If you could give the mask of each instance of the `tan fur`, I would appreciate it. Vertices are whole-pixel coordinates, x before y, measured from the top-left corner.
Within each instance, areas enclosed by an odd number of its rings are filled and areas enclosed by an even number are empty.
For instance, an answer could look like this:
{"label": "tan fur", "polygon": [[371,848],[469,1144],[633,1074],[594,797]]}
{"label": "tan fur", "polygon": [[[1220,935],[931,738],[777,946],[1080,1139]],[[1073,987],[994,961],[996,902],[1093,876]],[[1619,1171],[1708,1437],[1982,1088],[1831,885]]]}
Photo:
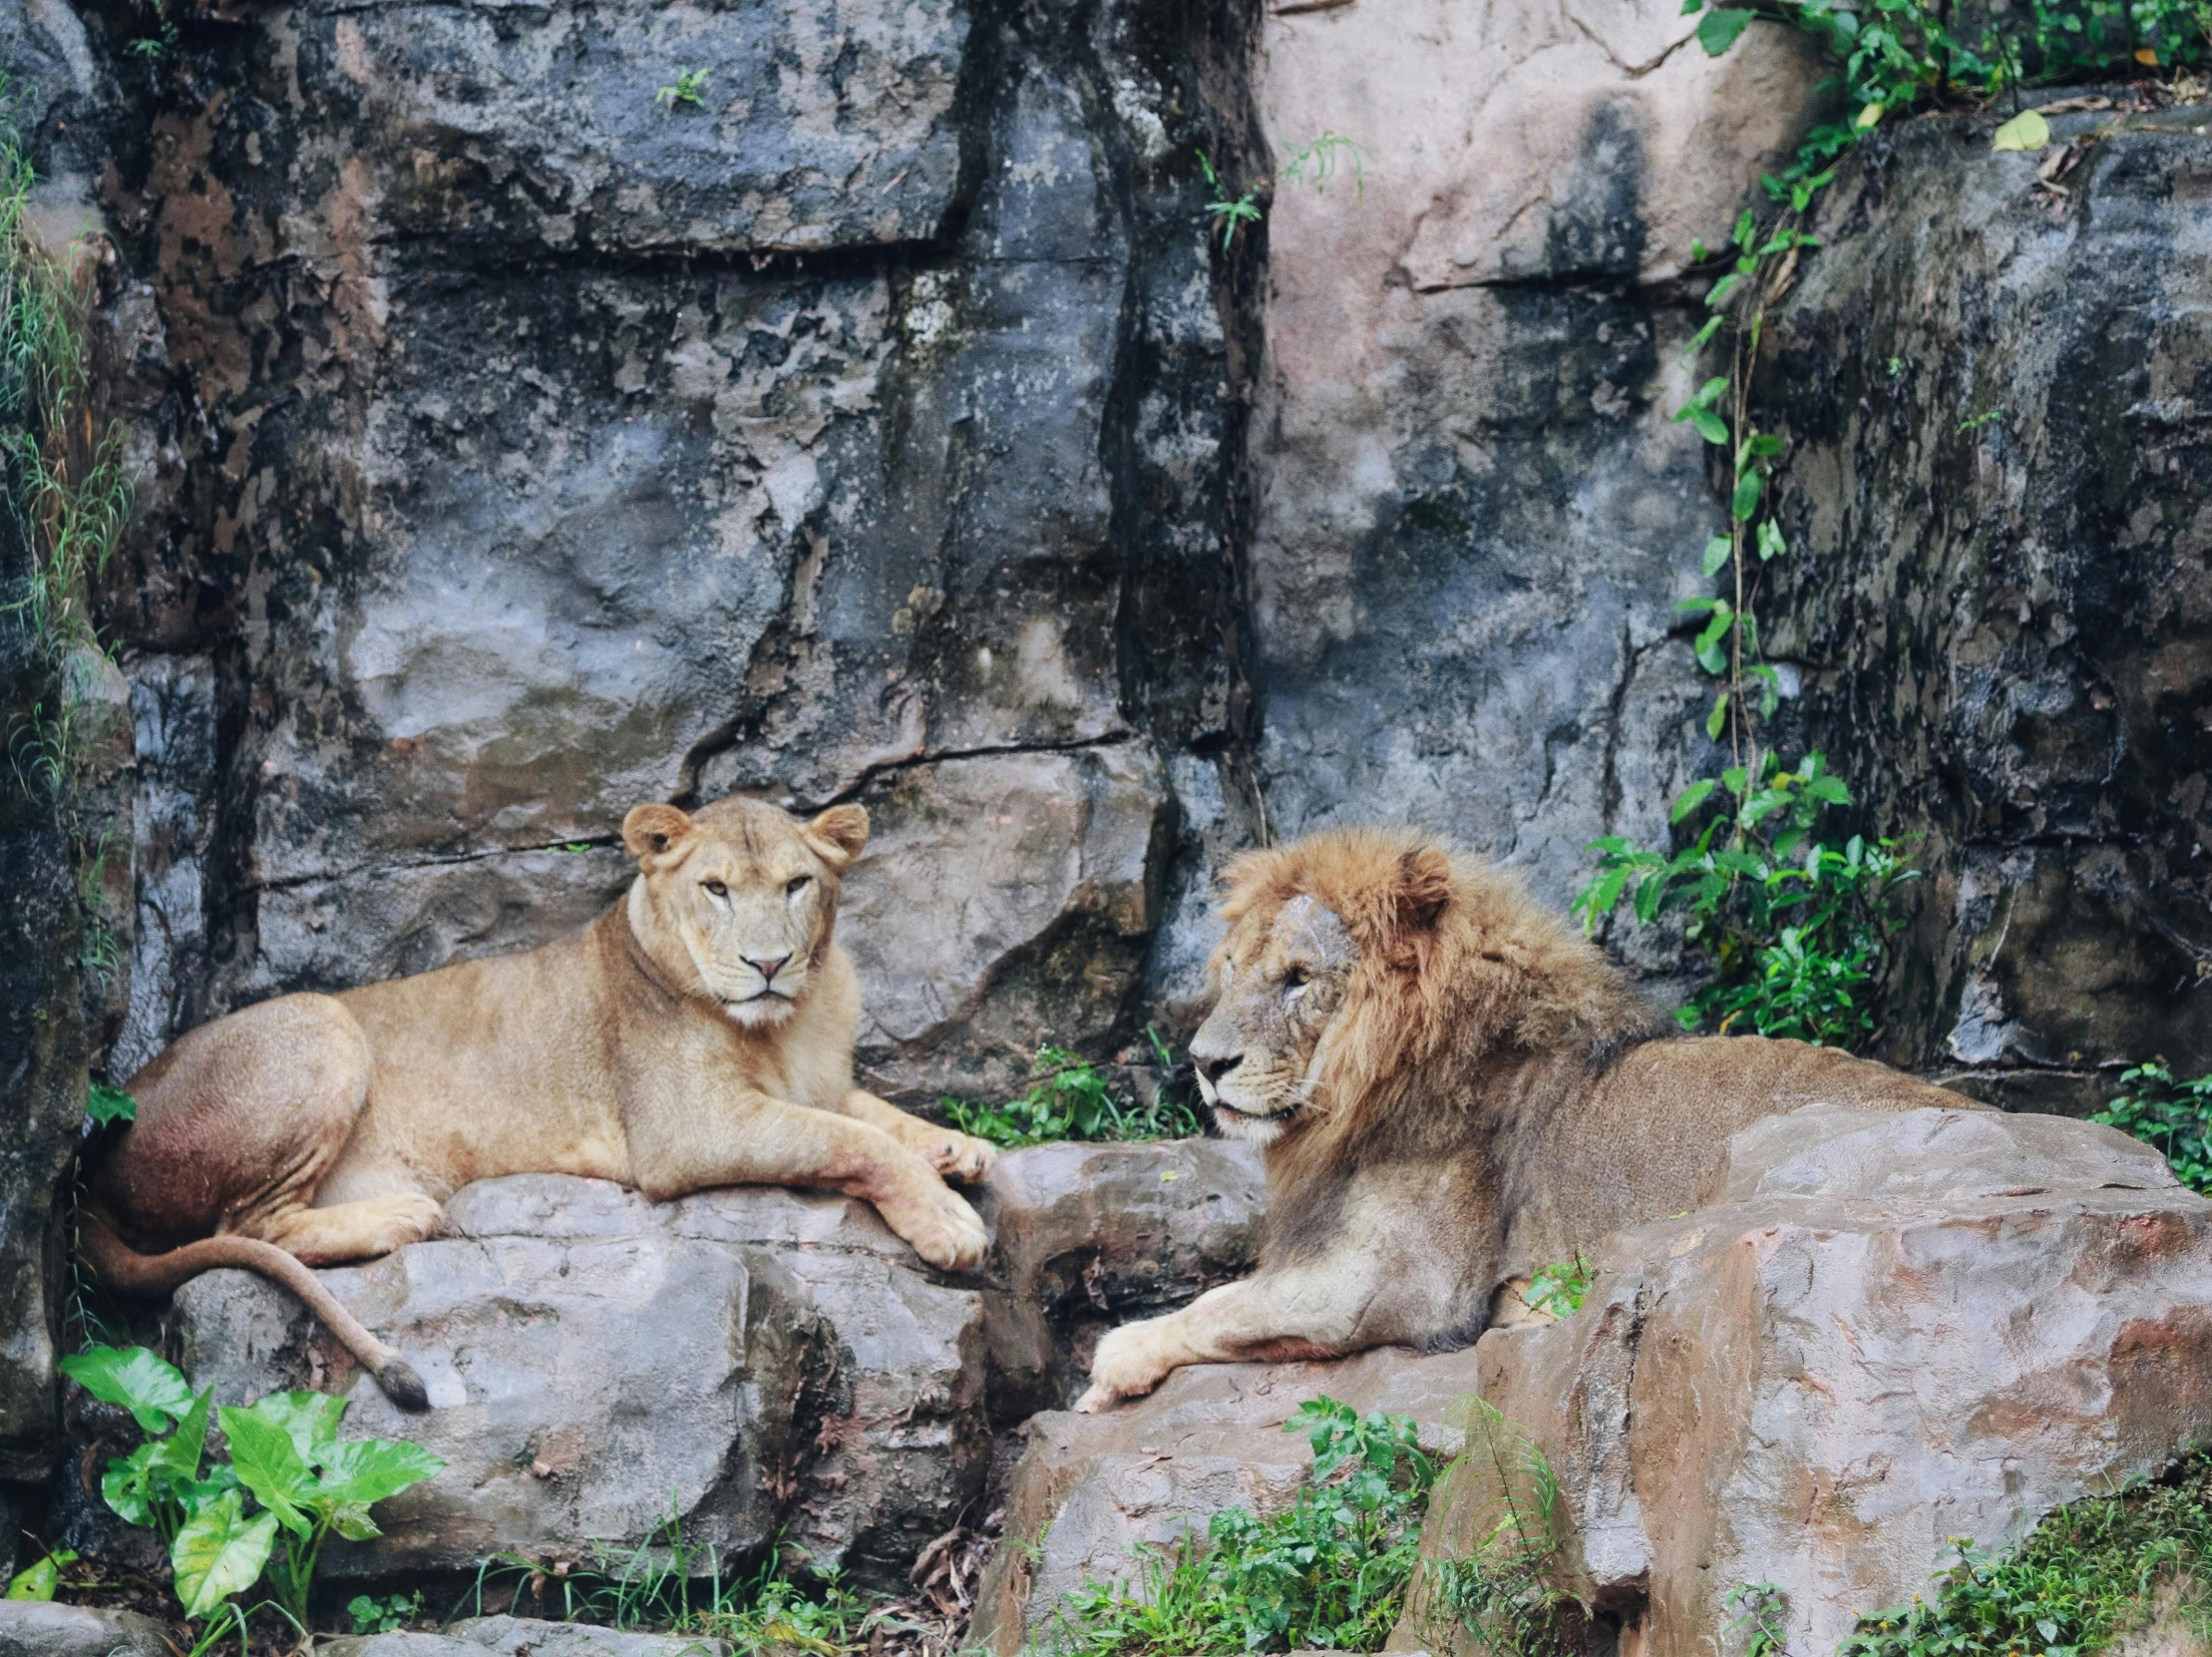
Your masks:
{"label": "tan fur", "polygon": [[1757,1117],[1819,1101],[1891,1110],[1971,1102],[1880,1065],[1787,1039],[1664,1037],[1648,1009],[1598,949],[1528,897],[1511,876],[1397,830],[1334,831],[1240,859],[1229,872],[1223,911],[1231,927],[1213,962],[1221,996],[1190,1046],[1201,1084],[1225,1133],[1268,1144],[1269,1218],[1257,1275],[1206,1294],[1178,1313],[1117,1329],[1100,1344],[1082,1410],[1148,1391],[1180,1364],[1336,1355],[1392,1343],[1435,1349],[1473,1341],[1536,1268],[1572,1257],[1611,1231],[1690,1207],[1732,1132]]}
{"label": "tan fur", "polygon": [[[822,1186],[866,1199],[930,1264],[959,1271],[979,1264],[987,1240],[979,1218],[940,1178],[982,1179],[996,1155],[986,1143],[913,1117],[853,1085],[852,1054],[860,1008],[856,974],[833,938],[840,883],[869,836],[865,809],[838,805],[804,825],[766,804],[731,798],[688,814],[667,805],[638,806],[623,827],[640,871],[624,899],[579,934],[533,952],[459,965],[334,996],[290,995],[246,1009],[183,1036],[132,1081],[139,1118],[93,1177],[98,1216],[86,1250],[97,1271],[121,1288],[166,1289],[214,1264],[248,1265],[309,1294],[310,1275],[272,1263],[267,1244],[313,1266],[371,1258],[435,1233],[452,1192],[478,1178],[553,1171],[616,1180],[659,1200],[736,1182]],[[352,1320],[315,1301],[326,1322],[403,1403],[413,1374]],[[125,1246],[165,1248],[206,1238],[252,1240],[254,1248],[196,1246],[150,1258]]]}

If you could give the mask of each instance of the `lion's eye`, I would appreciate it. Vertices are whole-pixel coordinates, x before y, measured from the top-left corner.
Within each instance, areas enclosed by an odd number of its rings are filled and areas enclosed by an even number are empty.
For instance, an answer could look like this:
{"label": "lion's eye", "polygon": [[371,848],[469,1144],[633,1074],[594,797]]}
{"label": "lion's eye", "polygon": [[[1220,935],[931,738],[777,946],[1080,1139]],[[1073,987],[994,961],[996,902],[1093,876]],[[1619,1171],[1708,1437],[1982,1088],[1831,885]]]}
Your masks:
{"label": "lion's eye", "polygon": [[703,883],[705,890],[715,897],[725,897],[727,893],[727,888],[725,884],[717,880],[710,880]]}
{"label": "lion's eye", "polygon": [[807,875],[800,875],[788,882],[786,888],[787,896],[795,896],[802,891],[811,883],[812,877]]}
{"label": "lion's eye", "polygon": [[1293,966],[1287,969],[1284,975],[1284,984],[1286,992],[1294,992],[1305,987],[1309,980],[1308,972],[1303,967]]}

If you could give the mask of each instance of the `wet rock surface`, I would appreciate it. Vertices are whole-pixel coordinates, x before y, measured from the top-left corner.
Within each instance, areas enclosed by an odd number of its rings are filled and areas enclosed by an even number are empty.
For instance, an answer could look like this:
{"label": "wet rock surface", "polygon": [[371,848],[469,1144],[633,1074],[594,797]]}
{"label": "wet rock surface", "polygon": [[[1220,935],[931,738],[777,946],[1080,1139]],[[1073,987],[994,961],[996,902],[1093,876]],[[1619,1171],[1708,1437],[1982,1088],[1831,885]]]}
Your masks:
{"label": "wet rock surface", "polygon": [[[1736,1134],[1709,1208],[1619,1235],[1600,1249],[1599,1279],[1580,1314],[1546,1328],[1486,1334],[1476,1348],[1481,1396],[1531,1432],[1560,1477],[1571,1570],[1592,1604],[1657,1655],[1704,1651],[1729,1617],[1720,1600],[1735,1583],[1770,1581],[1783,1591],[1790,1645],[1832,1650],[1859,1614],[1921,1593],[1955,1535],[1995,1549],[2018,1539],[2051,1506],[2163,1468],[2212,1426],[2212,1204],[2177,1185],[2156,1154],[2111,1130],[2049,1117],[1924,1110],[1883,1118],[1815,1106]],[[1464,1552],[1493,1497],[1479,1475],[1440,1488],[1422,1538],[1430,1556]],[[1392,1645],[1407,1650],[1434,1643],[1416,1600]]]}
{"label": "wet rock surface", "polygon": [[1920,835],[1931,872],[1892,1030],[1904,1061],[1955,1072],[1946,1082],[2014,1106],[2093,1110],[2114,1093],[2113,1063],[2162,1055],[2184,1076],[2212,1067],[2212,446],[2204,416],[2212,371],[2205,159],[2197,110],[2053,116],[2055,142],[2087,147],[2058,194],[2039,186],[2033,160],[1991,152],[1984,123],[1945,118],[1915,122],[1874,147],[1821,210],[1822,247],[1770,329],[1759,391],[1794,442],[1777,509],[1800,563],[1767,637],[1808,676],[1806,739],[1835,754],[1881,755],[1853,776],[1879,823]]}
{"label": "wet rock surface", "polygon": [[0,1657],[167,1657],[171,1650],[167,1629],[153,1619],[133,1612],[30,1601],[0,1601]]}

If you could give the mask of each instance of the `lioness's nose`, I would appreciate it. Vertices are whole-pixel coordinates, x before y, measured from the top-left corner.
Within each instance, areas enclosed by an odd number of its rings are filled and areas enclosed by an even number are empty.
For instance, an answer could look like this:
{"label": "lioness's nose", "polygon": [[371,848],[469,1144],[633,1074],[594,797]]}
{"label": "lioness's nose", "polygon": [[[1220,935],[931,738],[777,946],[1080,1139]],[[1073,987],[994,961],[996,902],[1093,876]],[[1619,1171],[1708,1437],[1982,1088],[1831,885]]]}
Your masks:
{"label": "lioness's nose", "polygon": [[759,972],[765,981],[772,981],[776,974],[792,958],[788,956],[763,960],[744,959]]}
{"label": "lioness's nose", "polygon": [[1222,1077],[1241,1063],[1243,1054],[1239,1053],[1230,1056],[1197,1058],[1195,1061],[1199,1070],[1210,1081],[1218,1083]]}

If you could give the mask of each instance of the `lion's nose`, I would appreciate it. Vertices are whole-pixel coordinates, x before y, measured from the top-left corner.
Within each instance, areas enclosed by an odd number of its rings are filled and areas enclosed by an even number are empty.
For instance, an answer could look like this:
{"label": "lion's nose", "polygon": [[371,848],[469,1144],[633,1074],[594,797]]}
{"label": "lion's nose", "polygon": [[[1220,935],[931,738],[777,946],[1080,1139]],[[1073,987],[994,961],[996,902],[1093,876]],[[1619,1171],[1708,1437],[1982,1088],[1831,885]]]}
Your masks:
{"label": "lion's nose", "polygon": [[786,957],[757,960],[750,958],[744,958],[750,966],[760,973],[764,981],[772,981],[778,972],[792,958]]}
{"label": "lion's nose", "polygon": [[1243,1053],[1222,1057],[1209,1057],[1196,1059],[1197,1067],[1210,1082],[1218,1083],[1222,1077],[1241,1063]]}

